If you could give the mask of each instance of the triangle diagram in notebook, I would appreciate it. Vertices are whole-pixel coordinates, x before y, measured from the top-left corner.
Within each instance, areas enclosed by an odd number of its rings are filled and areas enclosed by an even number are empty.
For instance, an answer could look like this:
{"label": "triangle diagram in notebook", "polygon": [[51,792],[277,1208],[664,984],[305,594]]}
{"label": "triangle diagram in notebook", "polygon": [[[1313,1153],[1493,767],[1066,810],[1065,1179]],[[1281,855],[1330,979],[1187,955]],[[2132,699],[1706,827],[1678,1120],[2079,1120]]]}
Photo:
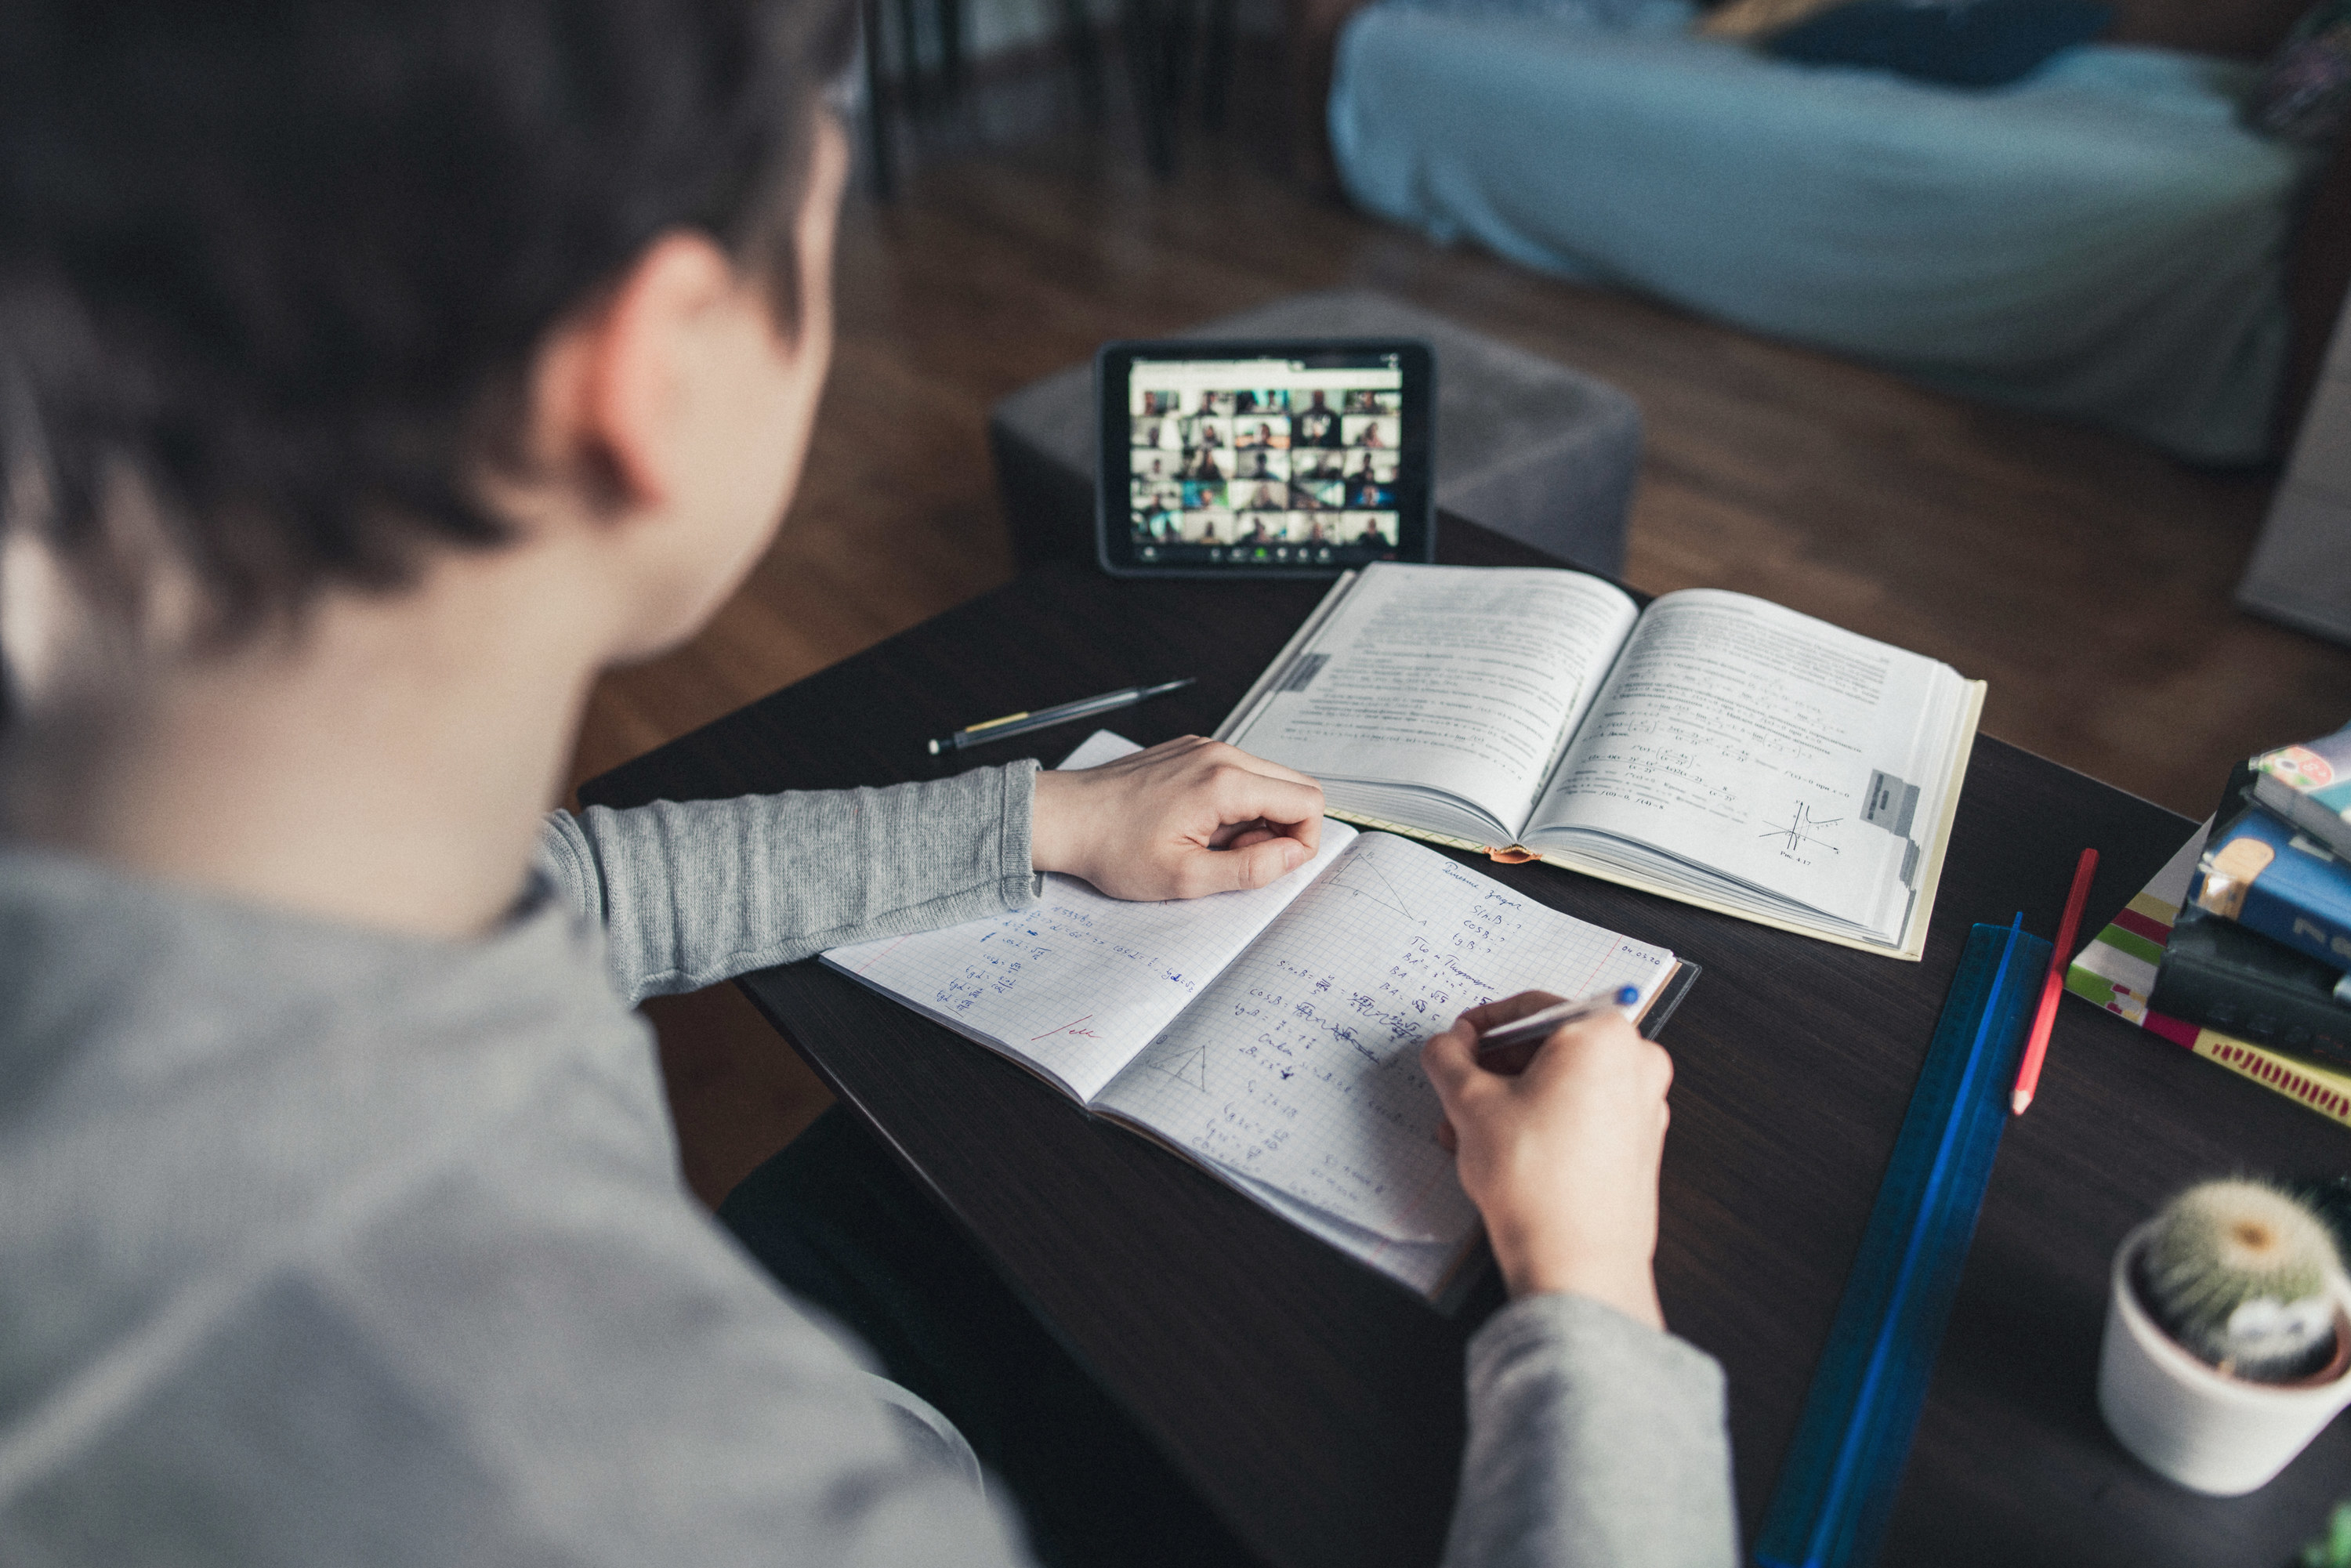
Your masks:
{"label": "triangle diagram in notebook", "polygon": [[1414,917],[1399,893],[1375,864],[1360,853],[1348,855],[1331,875],[1330,883],[1395,912],[1409,920]]}
{"label": "triangle diagram in notebook", "polygon": [[1141,1058],[1141,1066],[1176,1080],[1206,1093],[1207,1043],[1189,1044],[1162,1037],[1149,1047]]}

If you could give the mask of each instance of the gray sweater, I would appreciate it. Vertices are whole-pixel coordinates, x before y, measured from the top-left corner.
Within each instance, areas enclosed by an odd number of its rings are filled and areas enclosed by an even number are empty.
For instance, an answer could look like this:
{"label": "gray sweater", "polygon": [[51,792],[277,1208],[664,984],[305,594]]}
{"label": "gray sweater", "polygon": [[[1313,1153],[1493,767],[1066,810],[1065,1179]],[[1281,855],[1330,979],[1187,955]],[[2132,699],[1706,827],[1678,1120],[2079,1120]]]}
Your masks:
{"label": "gray sweater", "polygon": [[[647,1030],[627,1005],[846,942],[957,921],[1031,900],[1027,767],[896,789],[552,817],[538,888],[494,936],[455,944],[359,929],[128,878],[99,865],[26,850],[0,851],[0,1563],[11,1564],[874,1563],[1019,1562],[1018,1523],[974,1481],[961,1441],[816,1314],[783,1297],[684,1193]],[[1470,1437],[1450,1563],[1731,1563],[1735,1554],[1719,1371],[1708,1356],[1589,1301],[1552,1296],[1517,1302],[1480,1330],[1469,1351]]]}

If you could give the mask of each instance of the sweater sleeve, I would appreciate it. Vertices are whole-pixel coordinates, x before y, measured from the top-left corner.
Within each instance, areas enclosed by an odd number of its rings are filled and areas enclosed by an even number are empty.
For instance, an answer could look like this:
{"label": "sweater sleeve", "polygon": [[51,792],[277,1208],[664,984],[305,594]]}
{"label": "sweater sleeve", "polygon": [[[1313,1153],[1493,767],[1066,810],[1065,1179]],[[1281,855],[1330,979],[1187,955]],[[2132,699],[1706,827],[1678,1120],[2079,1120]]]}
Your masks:
{"label": "sweater sleeve", "polygon": [[580,917],[605,929],[613,981],[627,1000],[690,990],[844,944],[935,928],[1035,903],[1042,889],[1030,860],[1033,760],[937,781],[841,791],[789,793],[549,815],[538,851],[541,868]]}
{"label": "sweater sleeve", "polygon": [[1460,1489],[1444,1561],[1446,1568],[1735,1568],[1738,1557],[1722,1372],[1711,1356],[1584,1297],[1553,1294],[1525,1298],[1499,1312],[1470,1343],[1468,1375],[1469,1427]]}

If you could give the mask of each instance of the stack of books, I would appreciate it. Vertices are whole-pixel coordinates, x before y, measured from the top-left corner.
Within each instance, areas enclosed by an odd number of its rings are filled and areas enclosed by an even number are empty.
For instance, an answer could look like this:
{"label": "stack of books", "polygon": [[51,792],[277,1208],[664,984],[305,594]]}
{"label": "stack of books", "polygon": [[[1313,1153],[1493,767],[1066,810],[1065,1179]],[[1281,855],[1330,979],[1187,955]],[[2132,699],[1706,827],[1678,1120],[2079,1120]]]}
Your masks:
{"label": "stack of books", "polygon": [[2234,771],[2218,811],[2071,964],[2067,989],[2150,1031],[2341,1123],[2351,1125],[2351,993],[2342,978],[2351,961],[2351,728],[2333,737],[2261,756]]}
{"label": "stack of books", "polygon": [[2340,1066],[2351,1066],[2351,821],[2342,812],[2351,802],[2351,728],[2331,737],[2259,756],[2232,772],[2163,956],[2148,1006],[2156,1010],[2251,1043]]}

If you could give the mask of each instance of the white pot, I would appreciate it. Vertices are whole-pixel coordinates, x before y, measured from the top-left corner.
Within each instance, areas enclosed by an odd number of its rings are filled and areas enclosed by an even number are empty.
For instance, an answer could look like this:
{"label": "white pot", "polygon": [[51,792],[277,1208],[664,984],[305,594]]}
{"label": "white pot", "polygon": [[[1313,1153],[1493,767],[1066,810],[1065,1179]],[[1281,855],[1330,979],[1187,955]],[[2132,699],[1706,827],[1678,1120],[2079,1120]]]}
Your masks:
{"label": "white pot", "polygon": [[2218,1496],[2244,1495],[2268,1483],[2351,1401],[2351,1295],[2337,1280],[2336,1354],[2314,1377],[2290,1385],[2260,1384],[2224,1374],[2177,1344],[2146,1312],[2133,1281],[2136,1260],[2156,1228],[2152,1220],[2128,1234],[2115,1256],[2099,1379],[2099,1405],[2107,1425],[2123,1446],[2158,1472],[2189,1490]]}

